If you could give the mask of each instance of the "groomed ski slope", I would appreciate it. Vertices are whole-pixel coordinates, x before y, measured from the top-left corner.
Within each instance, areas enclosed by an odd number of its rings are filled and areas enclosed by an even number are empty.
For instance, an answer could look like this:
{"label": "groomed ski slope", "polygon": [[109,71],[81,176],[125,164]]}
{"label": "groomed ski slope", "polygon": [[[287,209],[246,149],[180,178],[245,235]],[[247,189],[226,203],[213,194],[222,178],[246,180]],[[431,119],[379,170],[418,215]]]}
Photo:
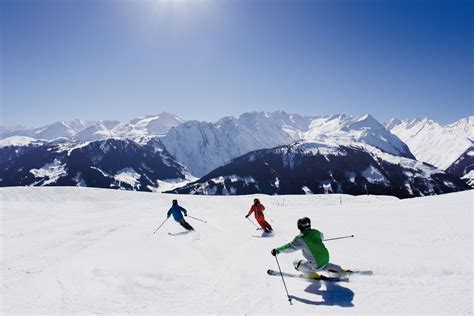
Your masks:
{"label": "groomed ski slope", "polygon": [[[2,313],[134,313],[177,313],[302,314],[307,313],[330,314],[401,314],[416,313],[439,314],[467,314],[472,312],[472,226],[472,191],[432,197],[400,200],[391,197],[332,195],[294,196],[258,196],[267,208],[266,213],[277,234],[270,238],[253,238],[259,233],[244,217],[255,196],[222,197],[200,196],[182,196],[84,188],[19,188],[0,188],[2,252]],[[351,276],[349,283],[310,283],[297,279],[286,279],[290,294],[295,296],[293,307],[287,302],[281,278],[266,275],[267,268],[277,269],[275,259],[270,254],[271,249],[292,239],[297,234],[296,219],[308,215],[327,238],[353,234],[355,238],[327,242],[333,262],[348,268],[374,270],[373,276]],[[174,237],[167,234],[182,231],[182,227],[170,219],[156,234],[152,233],[164,219],[172,199],[176,197],[192,216],[207,219],[207,224],[187,218],[197,232]],[[301,257],[300,253],[279,255],[282,270],[294,273],[291,262]]]}

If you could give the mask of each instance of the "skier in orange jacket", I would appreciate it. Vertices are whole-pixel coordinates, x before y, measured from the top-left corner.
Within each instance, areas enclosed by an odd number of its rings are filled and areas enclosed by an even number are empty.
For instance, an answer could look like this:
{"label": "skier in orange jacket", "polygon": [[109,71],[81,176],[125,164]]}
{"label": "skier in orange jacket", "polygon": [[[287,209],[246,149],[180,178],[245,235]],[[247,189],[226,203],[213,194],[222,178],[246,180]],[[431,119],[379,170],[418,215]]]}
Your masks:
{"label": "skier in orange jacket", "polygon": [[255,213],[255,217],[257,221],[263,230],[268,233],[273,231],[272,227],[265,219],[263,212],[265,209],[264,205],[260,203],[259,199],[255,198],[257,199],[254,199],[254,203],[251,208],[247,215],[244,217],[248,218],[253,212]]}

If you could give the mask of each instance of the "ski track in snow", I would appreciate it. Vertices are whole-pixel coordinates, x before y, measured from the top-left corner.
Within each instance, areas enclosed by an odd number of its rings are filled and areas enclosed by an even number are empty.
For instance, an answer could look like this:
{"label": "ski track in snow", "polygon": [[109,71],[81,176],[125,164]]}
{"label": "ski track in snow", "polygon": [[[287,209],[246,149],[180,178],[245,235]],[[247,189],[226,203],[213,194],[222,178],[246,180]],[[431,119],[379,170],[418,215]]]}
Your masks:
{"label": "ski track in snow", "polygon": [[[138,314],[153,313],[274,314],[278,313],[365,314],[404,314],[408,313],[465,314],[472,312],[472,191],[422,198],[399,200],[394,197],[331,195],[291,196],[182,196],[85,188],[65,188],[55,187],[33,188],[0,188],[2,252],[2,313],[129,313]],[[349,283],[306,282],[296,279],[284,279],[295,304],[289,305],[280,279],[266,275],[266,269],[277,269],[275,260],[270,254],[270,250],[289,241],[297,234],[296,219],[309,215],[314,226],[322,231],[326,238],[354,234],[355,238],[326,242],[333,262],[348,268],[374,270],[373,276],[352,275]],[[164,219],[172,199],[176,197],[192,216],[208,220],[207,224],[187,218],[197,232],[175,236],[167,234],[182,232],[182,227],[171,219],[155,234],[152,233]],[[267,209],[265,214],[276,231],[272,238],[253,238],[255,227],[244,218],[254,197],[259,197]],[[292,261],[303,256],[298,252],[278,256],[283,271],[293,273]]]}

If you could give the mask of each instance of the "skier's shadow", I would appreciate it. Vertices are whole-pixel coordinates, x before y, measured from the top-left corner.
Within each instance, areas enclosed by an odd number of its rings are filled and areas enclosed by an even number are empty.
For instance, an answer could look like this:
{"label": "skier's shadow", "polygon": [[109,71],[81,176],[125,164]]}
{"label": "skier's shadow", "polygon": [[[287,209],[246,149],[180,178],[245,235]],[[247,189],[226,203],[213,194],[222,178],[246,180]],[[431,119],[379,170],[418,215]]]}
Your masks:
{"label": "skier's shadow", "polygon": [[302,298],[295,296],[290,296],[293,300],[312,305],[324,305],[331,306],[352,307],[354,306],[352,302],[355,295],[353,291],[348,288],[343,287],[338,284],[334,282],[325,282],[326,290],[321,290],[321,286],[322,282],[315,282],[309,285],[305,290],[305,292],[313,294],[320,295],[323,301],[313,301],[308,299]]}

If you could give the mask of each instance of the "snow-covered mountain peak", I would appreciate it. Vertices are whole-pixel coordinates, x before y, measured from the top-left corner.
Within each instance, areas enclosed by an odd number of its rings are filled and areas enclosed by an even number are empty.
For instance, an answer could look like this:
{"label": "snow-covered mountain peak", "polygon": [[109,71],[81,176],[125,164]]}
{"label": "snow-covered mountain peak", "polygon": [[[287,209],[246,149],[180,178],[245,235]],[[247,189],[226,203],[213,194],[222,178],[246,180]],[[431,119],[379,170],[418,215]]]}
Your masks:
{"label": "snow-covered mountain peak", "polygon": [[406,145],[390,132],[372,116],[368,114],[356,117],[344,114],[339,114],[331,116],[309,117],[286,113],[282,111],[269,112],[254,112],[242,113],[238,118],[232,117],[225,117],[214,123],[194,121],[188,121],[172,129],[162,139],[165,146],[171,154],[188,167],[197,177],[204,174],[234,158],[254,150],[273,147],[288,144],[298,140],[322,141],[329,143],[350,145],[359,144],[366,144],[393,154],[411,158],[413,157]]}
{"label": "snow-covered mountain peak", "polygon": [[113,136],[112,129],[121,123],[118,121],[100,121],[79,132],[74,135],[74,139],[81,141],[92,141],[107,138]]}
{"label": "snow-covered mountain peak", "polygon": [[184,122],[184,120],[175,115],[164,112],[158,115],[150,115],[134,119],[127,123],[123,123],[118,125],[111,130],[111,134],[118,137],[127,138],[131,138],[137,140],[143,139],[146,140],[152,137],[166,134],[171,128],[175,127]]}
{"label": "snow-covered mountain peak", "polygon": [[357,122],[361,122],[366,121],[370,123],[368,124],[372,123],[375,124],[379,124],[379,122],[371,115],[367,113],[362,115],[361,115],[354,120]]}
{"label": "snow-covered mountain peak", "polygon": [[0,127],[0,138],[4,138],[12,136],[28,136],[36,139],[51,140],[58,138],[63,137],[76,141],[92,141],[112,137],[129,138],[139,140],[165,134],[171,128],[185,122],[181,118],[169,113],[164,112],[158,115],[151,115],[138,118],[126,123],[111,120],[91,121],[83,121],[78,119],[71,121],[59,121],[37,128],[9,127]]}
{"label": "snow-covered mountain peak", "polygon": [[407,144],[418,160],[424,161],[436,166],[441,169],[445,170],[468,148],[472,145],[474,136],[474,117],[470,116],[444,126],[428,118],[407,120],[399,120],[393,119],[387,122],[385,126]]}
{"label": "snow-covered mountain peak", "polygon": [[385,127],[372,116],[370,114],[366,114],[348,121],[343,125],[342,129],[347,130],[385,130]]}
{"label": "snow-covered mountain peak", "polygon": [[77,119],[73,121],[59,121],[39,128],[32,131],[32,137],[39,139],[52,140],[56,138],[63,137],[70,137],[93,124],[93,122],[87,123]]}
{"label": "snow-covered mountain peak", "polygon": [[318,117],[311,121],[309,131],[305,133],[303,138],[306,140],[322,140],[325,142],[332,142],[336,144],[348,145],[365,144],[369,145],[395,155],[399,155],[410,158],[414,158],[406,145],[397,137],[391,133],[379,122],[372,116],[368,114],[356,117],[342,114],[343,115],[335,115],[328,117]]}
{"label": "snow-covered mountain peak", "polygon": [[11,136],[11,137],[0,139],[0,148],[10,146],[26,146],[32,143],[35,143],[39,141],[35,139],[30,137],[24,136]]}
{"label": "snow-covered mountain peak", "polygon": [[0,137],[2,137],[4,135],[12,132],[26,130],[27,128],[26,126],[20,125],[10,125],[6,126],[0,126]]}
{"label": "snow-covered mountain peak", "polygon": [[68,128],[75,133],[86,128],[92,124],[96,122],[94,121],[90,122],[86,122],[82,120],[78,119],[76,119],[72,121],[66,121],[60,122],[63,124]]}
{"label": "snow-covered mountain peak", "polygon": [[446,128],[454,130],[458,133],[461,133],[465,134],[472,139],[473,137],[474,139],[474,116],[468,116],[470,117],[463,118],[451,124],[446,125]]}
{"label": "snow-covered mountain peak", "polygon": [[400,125],[402,123],[402,119],[392,118],[382,124],[384,125],[386,129],[390,130],[394,127]]}
{"label": "snow-covered mountain peak", "polygon": [[422,118],[400,119],[393,118],[384,123],[385,128],[391,131],[396,128],[401,129],[411,129],[434,128],[442,127],[439,123],[427,117]]}
{"label": "snow-covered mountain peak", "polygon": [[162,124],[164,123],[173,124],[179,124],[184,122],[184,120],[173,114],[167,113],[168,112],[163,112],[157,115],[148,115],[133,119],[129,122],[130,124],[135,125],[139,127],[147,128],[149,124],[150,124],[157,121]]}
{"label": "snow-covered mountain peak", "polygon": [[225,117],[214,123],[195,121],[188,121],[173,128],[162,139],[165,146],[176,159],[184,164],[197,176],[203,175],[230,160],[253,150],[265,148],[270,148],[280,145],[287,144],[302,138],[304,132],[308,130],[311,118],[287,113],[280,111],[270,113],[254,112],[242,113],[238,118],[232,117]]}

